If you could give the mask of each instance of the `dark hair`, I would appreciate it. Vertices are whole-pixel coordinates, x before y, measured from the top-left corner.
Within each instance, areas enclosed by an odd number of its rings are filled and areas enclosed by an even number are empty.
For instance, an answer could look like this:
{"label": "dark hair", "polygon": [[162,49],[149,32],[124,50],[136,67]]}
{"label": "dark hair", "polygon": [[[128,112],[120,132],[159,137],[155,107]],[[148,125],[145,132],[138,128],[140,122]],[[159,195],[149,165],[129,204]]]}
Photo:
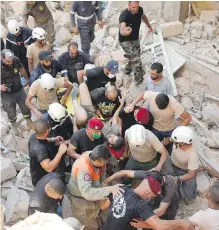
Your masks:
{"label": "dark hair", "polygon": [[169,98],[167,94],[161,93],[160,93],[156,96],[155,101],[157,105],[160,110],[164,109],[168,106],[169,102]]}
{"label": "dark hair", "polygon": [[62,195],[64,194],[66,189],[65,185],[62,180],[58,178],[55,178],[53,179],[48,183],[51,189],[55,192],[61,195]]}
{"label": "dark hair", "polygon": [[138,1],[128,1],[129,4],[133,2],[138,3],[140,2]]}
{"label": "dark hair", "polygon": [[124,141],[123,137],[119,136],[118,137],[115,143],[116,144],[111,144],[107,142],[109,146],[110,145],[111,145],[113,149],[117,150],[121,149],[124,145]]}
{"label": "dark hair", "polygon": [[111,153],[109,151],[106,145],[107,144],[102,144],[97,146],[92,150],[92,152],[90,154],[90,159],[94,161],[97,160],[107,160],[111,157]]}
{"label": "dark hair", "polygon": [[47,119],[43,118],[40,119],[34,122],[35,126],[35,130],[36,134],[41,134],[45,133],[45,131],[49,129],[49,123]]}
{"label": "dark hair", "polygon": [[144,175],[145,175],[145,179],[147,179],[148,176],[150,176],[157,180],[162,186],[163,182],[163,174],[162,176],[161,172],[157,171],[146,171]]}
{"label": "dark hair", "polygon": [[151,66],[151,69],[154,70],[158,71],[156,72],[159,73],[163,72],[163,65],[161,63],[157,62],[155,64],[154,62]]}
{"label": "dark hair", "polygon": [[217,205],[219,205],[219,182],[215,182],[214,185],[213,183],[209,190],[210,194],[210,198],[214,204],[215,203]]}
{"label": "dark hair", "polygon": [[75,46],[78,47],[78,43],[74,41],[70,41],[68,45],[68,49],[69,51],[71,46]]}

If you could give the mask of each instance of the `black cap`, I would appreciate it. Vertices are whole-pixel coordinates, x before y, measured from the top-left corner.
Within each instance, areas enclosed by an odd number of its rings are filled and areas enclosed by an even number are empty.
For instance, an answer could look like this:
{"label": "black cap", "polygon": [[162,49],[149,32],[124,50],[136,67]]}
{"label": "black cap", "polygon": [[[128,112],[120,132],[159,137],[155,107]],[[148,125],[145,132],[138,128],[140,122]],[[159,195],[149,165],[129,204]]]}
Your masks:
{"label": "black cap", "polygon": [[40,51],[39,54],[38,58],[39,56],[39,60],[50,60],[51,58],[51,52],[47,51]]}

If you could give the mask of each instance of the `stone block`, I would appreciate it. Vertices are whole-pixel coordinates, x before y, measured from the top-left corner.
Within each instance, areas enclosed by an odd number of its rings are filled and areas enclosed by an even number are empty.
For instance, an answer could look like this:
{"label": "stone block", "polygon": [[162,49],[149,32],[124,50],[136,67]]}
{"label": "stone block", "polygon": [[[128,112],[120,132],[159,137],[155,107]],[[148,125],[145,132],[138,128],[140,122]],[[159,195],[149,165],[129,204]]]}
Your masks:
{"label": "stone block", "polygon": [[16,187],[22,189],[26,191],[31,192],[34,190],[34,186],[33,188],[30,172],[30,168],[28,167],[27,167],[23,169],[18,173],[15,184]]}
{"label": "stone block", "polygon": [[191,31],[191,36],[194,38],[201,38],[202,34],[202,31],[194,29]]}
{"label": "stone block", "polygon": [[184,108],[189,110],[193,108],[194,105],[192,99],[189,97],[186,96],[182,98],[181,103]]}
{"label": "stone block", "polygon": [[124,53],[123,49],[118,49],[120,50],[113,51],[112,54],[112,58],[113,60],[117,60],[120,65],[125,64],[129,63],[128,62],[128,59],[124,57],[125,51]]}
{"label": "stone block", "polygon": [[193,22],[191,24],[191,28],[193,28],[198,31],[202,31],[204,26],[202,22],[198,21]]}
{"label": "stone block", "polygon": [[28,153],[28,139],[26,139],[16,136],[14,136],[10,134],[8,134],[3,140],[3,144],[5,148],[9,148],[8,149],[13,151],[18,152],[20,151],[24,153]]}
{"label": "stone block", "polygon": [[1,157],[1,183],[12,178],[16,176],[16,171],[12,161],[8,158],[5,158]]}
{"label": "stone block", "polygon": [[112,26],[110,27],[108,32],[109,36],[112,36],[113,38],[117,38],[116,37],[119,32],[119,27],[115,26]]}
{"label": "stone block", "polygon": [[0,204],[4,206],[5,208],[6,204],[6,200],[2,198],[0,200]]}
{"label": "stone block", "polygon": [[19,189],[13,186],[10,191],[7,198],[6,205],[6,209],[5,214],[6,218],[6,222],[9,223],[17,221],[21,219],[25,219],[28,215],[29,197],[29,196],[26,191]]}
{"label": "stone block", "polygon": [[216,38],[218,31],[218,29],[217,28],[212,26],[213,25],[208,25],[207,23],[206,27],[207,37],[209,39]]}
{"label": "stone block", "polygon": [[215,104],[211,104],[209,103],[208,105],[203,108],[202,112],[203,120],[209,125],[214,125],[216,121],[218,122],[217,120],[219,112],[219,106],[218,106]]}
{"label": "stone block", "polygon": [[208,193],[210,185],[210,182],[206,174],[204,173],[206,172],[199,172],[197,175],[196,182],[197,180],[197,190],[201,198],[202,196],[203,198],[206,197],[206,196]]}
{"label": "stone block", "polygon": [[216,22],[217,14],[218,16],[219,12],[218,10],[202,10],[200,16],[200,20],[211,24],[214,25]]}
{"label": "stone block", "polygon": [[181,35],[184,31],[183,23],[179,21],[174,21],[176,22],[171,22],[163,24],[160,25],[160,26],[162,33],[163,37],[165,38],[178,35]]}
{"label": "stone block", "polygon": [[112,47],[114,42],[114,38],[111,36],[109,36],[105,38],[104,41],[104,46]]}
{"label": "stone block", "polygon": [[69,30],[69,29],[62,27],[57,33],[56,31],[55,39],[55,43],[59,45],[65,45],[63,44],[67,43],[72,40],[72,36]]}

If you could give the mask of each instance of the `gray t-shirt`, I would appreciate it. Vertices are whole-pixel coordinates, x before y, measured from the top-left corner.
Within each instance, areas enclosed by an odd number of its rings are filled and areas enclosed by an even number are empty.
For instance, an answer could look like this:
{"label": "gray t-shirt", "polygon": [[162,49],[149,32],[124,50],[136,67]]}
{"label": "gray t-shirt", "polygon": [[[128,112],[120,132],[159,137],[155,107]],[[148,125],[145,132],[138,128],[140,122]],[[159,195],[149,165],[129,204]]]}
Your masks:
{"label": "gray t-shirt", "polygon": [[151,78],[152,77],[148,76],[146,78],[146,85],[145,89],[148,91],[159,92],[167,94],[171,96],[175,96],[173,94],[173,90],[170,82],[167,78],[163,77],[162,77],[160,81],[155,83]]}

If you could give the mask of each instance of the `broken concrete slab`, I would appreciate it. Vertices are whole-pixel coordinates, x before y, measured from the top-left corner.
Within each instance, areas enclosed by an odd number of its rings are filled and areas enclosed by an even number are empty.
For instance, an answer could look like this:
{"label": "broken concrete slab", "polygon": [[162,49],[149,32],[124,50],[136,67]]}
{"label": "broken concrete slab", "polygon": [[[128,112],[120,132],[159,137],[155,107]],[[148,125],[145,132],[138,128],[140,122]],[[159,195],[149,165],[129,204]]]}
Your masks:
{"label": "broken concrete slab", "polygon": [[204,27],[203,23],[199,21],[196,21],[191,23],[191,28],[193,28],[198,31],[202,31]]}
{"label": "broken concrete slab", "polygon": [[202,109],[202,113],[203,119],[208,125],[214,125],[216,120],[214,119],[218,118],[219,110],[219,106],[218,106],[215,104],[210,104],[210,103]]}
{"label": "broken concrete slab", "polygon": [[173,36],[180,35],[182,34],[184,30],[183,23],[179,21],[174,21],[176,22],[171,22],[163,24],[160,25],[160,27],[162,32],[163,38],[165,38]]}
{"label": "broken concrete slab", "polygon": [[57,33],[56,31],[55,39],[55,43],[59,45],[63,45],[67,43],[72,40],[72,36],[69,30],[69,29],[62,27]]}
{"label": "broken concrete slab", "polygon": [[16,176],[16,174],[17,174],[14,166],[13,163],[9,158],[5,158],[1,157],[1,183],[12,178]]}
{"label": "broken concrete slab", "polygon": [[114,42],[114,38],[111,36],[106,36],[108,37],[104,38],[104,46],[112,47]]}
{"label": "broken concrete slab", "polygon": [[33,188],[30,172],[30,168],[28,167],[27,167],[23,169],[18,173],[15,184],[16,187],[22,189],[26,191],[31,192],[34,190],[34,186]]}
{"label": "broken concrete slab", "polygon": [[109,36],[112,36],[113,38],[117,38],[116,37],[119,32],[119,27],[115,26],[111,26],[108,31]]}
{"label": "broken concrete slab", "polygon": [[16,136],[11,135],[13,134],[9,134],[3,139],[2,143],[3,142],[4,147],[9,149],[10,150],[17,152],[20,151],[24,153],[27,153],[28,155],[28,139],[26,139]]}
{"label": "broken concrete slab", "polygon": [[193,108],[194,105],[193,102],[191,98],[187,96],[186,96],[181,99],[181,103],[184,108],[189,110]]}
{"label": "broken concrete slab", "polygon": [[2,198],[0,200],[0,204],[4,206],[5,208],[6,204],[6,200]]}
{"label": "broken concrete slab", "polygon": [[117,60],[120,65],[126,64],[128,63],[128,59],[124,57],[125,51],[124,53],[123,49],[118,49],[120,50],[112,51],[111,56],[112,54],[112,59],[115,60]]}
{"label": "broken concrete slab", "polygon": [[216,20],[217,16],[219,13],[219,11],[217,10],[202,10],[200,16],[200,20],[208,23],[214,25],[216,24]]}
{"label": "broken concrete slab", "polygon": [[197,190],[200,196],[201,197],[203,198],[207,196],[209,190],[210,184],[210,182],[206,174],[204,173],[206,172],[198,172],[196,179],[197,185]]}
{"label": "broken concrete slab", "polygon": [[10,191],[7,198],[6,205],[5,218],[6,216],[6,222],[9,223],[17,221],[21,219],[25,219],[28,215],[29,197],[29,196],[26,191],[19,189],[14,186],[13,186]]}

